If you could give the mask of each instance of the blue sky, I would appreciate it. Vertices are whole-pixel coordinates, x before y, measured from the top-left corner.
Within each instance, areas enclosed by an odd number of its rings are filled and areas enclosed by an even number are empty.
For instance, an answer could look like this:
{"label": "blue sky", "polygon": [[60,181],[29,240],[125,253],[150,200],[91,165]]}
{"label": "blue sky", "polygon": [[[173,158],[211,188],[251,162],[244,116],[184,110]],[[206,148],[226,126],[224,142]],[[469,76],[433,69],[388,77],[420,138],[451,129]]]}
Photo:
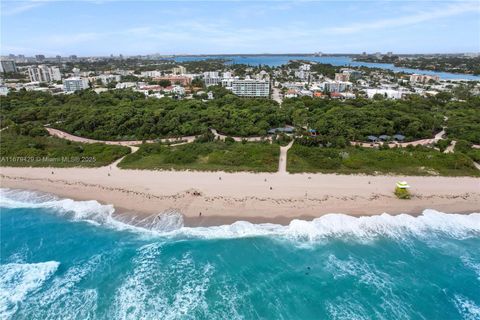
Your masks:
{"label": "blue sky", "polygon": [[470,1],[361,1],[204,1],[65,1],[15,1],[1,0],[1,54],[91,55],[146,54],[158,53],[166,54],[267,53],[304,53],[320,51],[330,53],[353,53],[368,52],[427,53],[480,52],[480,0]]}

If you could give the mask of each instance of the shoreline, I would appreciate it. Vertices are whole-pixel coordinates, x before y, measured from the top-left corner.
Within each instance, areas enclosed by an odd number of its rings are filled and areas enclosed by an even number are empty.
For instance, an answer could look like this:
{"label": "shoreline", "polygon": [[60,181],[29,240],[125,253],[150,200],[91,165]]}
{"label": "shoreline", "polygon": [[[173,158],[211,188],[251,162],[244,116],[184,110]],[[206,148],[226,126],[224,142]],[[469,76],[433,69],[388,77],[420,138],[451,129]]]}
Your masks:
{"label": "shoreline", "polygon": [[[285,225],[294,219],[310,220],[331,213],[340,213],[355,216],[368,216],[388,213],[392,215],[404,213],[416,216],[426,209],[432,209],[448,213],[467,213],[480,212],[480,179],[472,177],[372,176],[360,175],[308,174],[245,173],[127,170],[113,166],[96,168],[44,168],[0,167],[0,184],[2,188],[23,189],[54,194],[60,197],[78,200],[95,200],[102,204],[112,204],[115,209],[114,215],[136,217],[141,219],[172,211],[181,213],[184,217],[185,226],[207,226],[229,224],[241,220],[256,223],[273,223]],[[412,200],[398,200],[392,193],[397,180],[407,180],[411,186]]]}

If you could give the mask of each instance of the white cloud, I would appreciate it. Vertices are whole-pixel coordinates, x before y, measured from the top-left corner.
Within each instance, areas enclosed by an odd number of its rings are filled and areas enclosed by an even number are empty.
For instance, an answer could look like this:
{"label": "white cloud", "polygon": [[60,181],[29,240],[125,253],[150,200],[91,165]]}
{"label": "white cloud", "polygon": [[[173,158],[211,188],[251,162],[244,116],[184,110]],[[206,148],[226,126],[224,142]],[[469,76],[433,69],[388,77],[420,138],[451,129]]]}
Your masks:
{"label": "white cloud", "polygon": [[457,3],[427,11],[422,11],[409,15],[399,17],[361,23],[356,23],[345,26],[328,28],[324,29],[327,33],[342,34],[348,34],[366,31],[390,28],[392,27],[409,26],[438,19],[457,15],[468,12],[478,12],[480,15],[480,2],[474,1],[476,2],[463,2]]}
{"label": "white cloud", "polygon": [[34,1],[32,2],[24,2],[9,8],[6,8],[2,10],[2,15],[9,16],[11,16],[25,12],[40,6],[44,5],[44,3],[42,2]]}

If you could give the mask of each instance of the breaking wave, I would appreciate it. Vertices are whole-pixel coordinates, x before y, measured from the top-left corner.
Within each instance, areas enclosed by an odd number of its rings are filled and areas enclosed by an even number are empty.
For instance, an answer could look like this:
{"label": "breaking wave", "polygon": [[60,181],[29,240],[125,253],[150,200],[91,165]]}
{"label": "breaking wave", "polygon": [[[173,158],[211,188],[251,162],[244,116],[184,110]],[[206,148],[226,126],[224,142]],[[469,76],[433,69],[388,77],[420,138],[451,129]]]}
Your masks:
{"label": "breaking wave", "polygon": [[421,237],[437,233],[450,237],[460,239],[480,236],[480,213],[462,214],[448,214],[429,209],[424,210],[422,214],[416,217],[408,214],[391,215],[386,213],[380,215],[356,217],[343,214],[328,214],[310,221],[293,219],[289,225],[284,226],[270,223],[254,224],[244,221],[238,221],[229,225],[205,227],[184,227],[182,215],[172,211],[142,220],[127,220],[118,215],[114,219],[113,214],[115,210],[112,205],[103,205],[96,201],[77,201],[70,199],[61,199],[56,196],[29,191],[22,191],[10,189],[0,189],[0,207],[9,208],[39,208],[50,209],[74,221],[85,221],[95,224],[122,230],[127,230],[165,237],[187,237],[208,239],[219,238],[233,238],[267,236],[276,236],[293,240],[312,241],[328,238],[354,238],[367,240],[379,237],[386,237],[396,239],[403,239],[409,236]]}
{"label": "breaking wave", "polygon": [[46,262],[29,264],[15,263],[0,265],[0,318],[4,319],[9,317],[17,311],[19,305],[27,296],[29,294],[39,289],[56,271],[61,263],[54,261],[50,261]]}

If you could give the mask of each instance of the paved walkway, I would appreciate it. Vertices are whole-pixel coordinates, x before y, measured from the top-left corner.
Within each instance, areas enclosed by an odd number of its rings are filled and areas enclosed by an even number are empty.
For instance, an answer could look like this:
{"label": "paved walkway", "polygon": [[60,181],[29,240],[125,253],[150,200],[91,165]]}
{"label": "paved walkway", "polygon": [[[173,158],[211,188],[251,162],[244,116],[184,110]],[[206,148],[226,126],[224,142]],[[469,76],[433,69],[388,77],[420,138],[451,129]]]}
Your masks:
{"label": "paved walkway", "polygon": [[280,147],[280,153],[279,160],[278,173],[283,174],[287,174],[287,155],[288,151],[292,146],[294,142],[294,140],[293,140],[286,146],[284,146]]}
{"label": "paved walkway", "polygon": [[244,140],[248,141],[249,142],[256,142],[268,140],[270,140],[273,138],[270,136],[264,136],[244,137],[237,137],[229,136],[218,133],[219,132],[215,129],[212,128],[209,130],[213,133],[215,137],[223,141],[228,137],[230,137],[234,139],[234,141],[240,142]]}
{"label": "paved walkway", "polygon": [[[410,145],[414,146],[423,145],[423,146],[427,145],[431,145],[436,143],[440,140],[442,140],[446,132],[445,131],[445,126],[443,129],[432,138],[430,139],[423,139],[407,142],[389,142],[388,145],[389,147],[393,147],[397,146],[402,147],[406,147]],[[383,143],[377,142],[378,143],[362,142],[352,141],[351,144],[354,145],[358,145],[363,147],[370,148],[375,147]]]}
{"label": "paved walkway", "polygon": [[[142,144],[144,142],[141,140],[124,140],[118,141],[98,140],[76,136],[60,130],[52,128],[46,128],[50,135],[65,139],[76,142],[87,143],[102,143],[110,145],[133,146]],[[194,136],[184,136],[186,137],[166,138],[155,140],[145,140],[146,143],[165,142],[170,142],[172,143],[177,142],[177,144],[184,143],[190,143],[194,141],[196,137]]]}
{"label": "paved walkway", "polygon": [[445,149],[444,153],[453,153],[455,148],[455,146],[457,142],[458,141],[453,140],[449,146]]}

